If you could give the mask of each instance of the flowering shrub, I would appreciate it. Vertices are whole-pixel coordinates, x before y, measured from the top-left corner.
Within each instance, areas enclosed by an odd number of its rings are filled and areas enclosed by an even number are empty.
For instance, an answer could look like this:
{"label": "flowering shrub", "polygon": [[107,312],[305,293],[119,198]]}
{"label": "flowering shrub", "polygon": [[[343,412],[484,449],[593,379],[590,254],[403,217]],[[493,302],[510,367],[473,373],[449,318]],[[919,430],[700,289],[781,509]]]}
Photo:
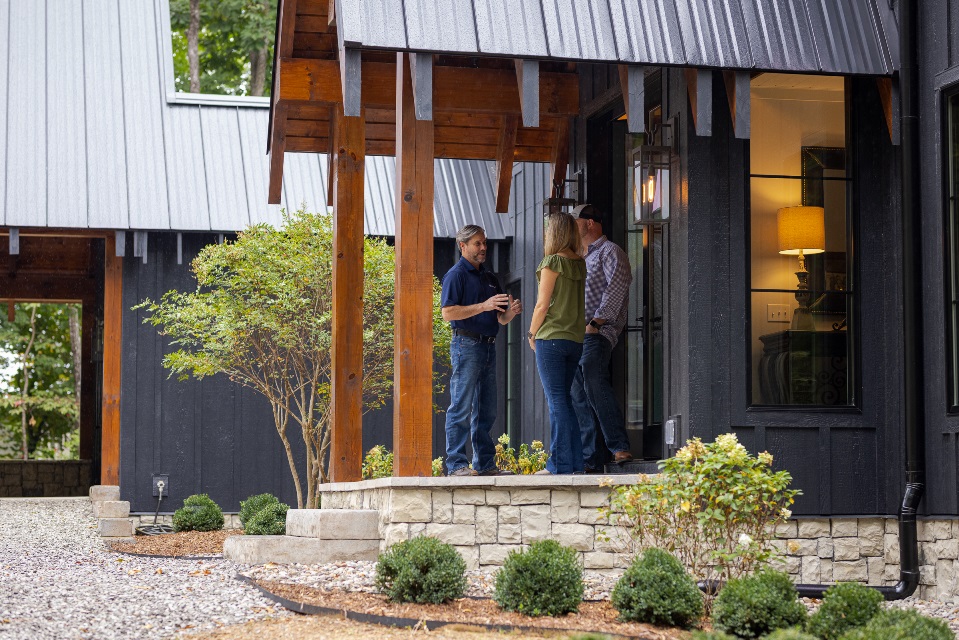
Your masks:
{"label": "flowering shrub", "polygon": [[361,469],[361,474],[363,479],[375,479],[393,476],[393,468],[394,456],[392,452],[382,445],[376,445],[369,450],[364,458]]}
{"label": "flowering shrub", "polygon": [[533,474],[545,468],[548,457],[548,452],[544,450],[543,443],[535,439],[530,446],[524,443],[520,445],[519,457],[517,459],[515,449],[509,446],[510,440],[509,436],[505,433],[498,438],[498,443],[495,448],[495,463],[498,469],[511,471],[517,474]]}
{"label": "flowering shrub", "polygon": [[639,484],[614,488],[607,512],[611,522],[628,527],[639,548],[659,547],[676,556],[696,579],[709,581],[711,585],[747,575],[771,559],[774,553],[770,543],[775,525],[786,520],[791,514],[788,508],[800,491],[787,489],[792,479],[787,471],[772,472],[773,457],[766,451],[753,458],[733,434],[723,434],[712,443],[704,443],[698,438],[692,439],[672,458],[660,462],[661,472],[658,476],[640,476]]}
{"label": "flowering shrub", "polygon": [[436,477],[440,477],[444,475],[443,458],[439,457],[432,461],[431,465],[432,471],[432,476]]}

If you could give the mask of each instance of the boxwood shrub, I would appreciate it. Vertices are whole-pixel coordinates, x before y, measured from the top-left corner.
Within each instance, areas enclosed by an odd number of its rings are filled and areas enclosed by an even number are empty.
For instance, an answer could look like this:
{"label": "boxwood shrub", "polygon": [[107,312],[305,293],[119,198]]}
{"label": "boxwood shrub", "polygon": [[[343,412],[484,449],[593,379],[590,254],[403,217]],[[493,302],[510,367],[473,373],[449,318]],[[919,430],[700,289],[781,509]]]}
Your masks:
{"label": "boxwood shrub", "polygon": [[840,583],[829,588],[825,593],[821,607],[809,618],[808,631],[812,634],[825,640],[838,640],[847,630],[864,625],[880,612],[883,596],[877,591],[859,583]]}
{"label": "boxwood shrub", "polygon": [[871,619],[865,626],[852,629],[841,636],[841,640],[954,640],[955,636],[944,621],[923,616],[914,610],[889,609],[882,611]]}
{"label": "boxwood shrub", "polygon": [[248,523],[256,513],[268,505],[273,504],[280,504],[279,500],[273,495],[269,493],[254,495],[249,497],[245,500],[240,502],[239,518],[242,526],[246,530]]}
{"label": "boxwood shrub", "polygon": [[285,535],[286,514],[290,507],[285,504],[277,502],[272,502],[267,504],[253,514],[245,526],[244,531],[245,535]]}
{"label": "boxwood shrub", "polygon": [[582,599],[584,588],[581,569],[576,551],[553,540],[543,540],[532,544],[529,549],[519,552],[513,551],[509,553],[503,567],[496,576],[494,599],[504,610],[513,611],[532,616],[550,615],[557,616],[577,611]]}
{"label": "boxwood shrub", "polygon": [[173,526],[175,531],[210,531],[221,530],[225,522],[221,508],[206,494],[196,494],[185,499],[183,507],[175,511],[173,518]]}
{"label": "boxwood shrub", "polygon": [[817,640],[817,637],[803,631],[798,627],[789,627],[791,628],[779,629],[764,637],[763,640]]}
{"label": "boxwood shrub", "polygon": [[380,554],[376,567],[376,585],[391,601],[438,604],[462,597],[466,589],[466,564],[455,548],[432,537],[419,536],[394,545],[385,553]]}
{"label": "boxwood shrub", "polygon": [[731,580],[723,587],[715,601],[713,611],[713,623],[716,629],[727,632],[742,638],[759,638],[775,630],[804,624],[806,617],[806,611],[791,580],[786,573],[767,569],[748,577]]}
{"label": "boxwood shrub", "polygon": [[703,597],[694,580],[688,575],[680,562],[668,552],[655,548],[650,548],[634,561],[614,587],[611,597],[611,603],[619,612],[620,618],[625,621],[634,621],[666,626],[688,627],[703,615]]}

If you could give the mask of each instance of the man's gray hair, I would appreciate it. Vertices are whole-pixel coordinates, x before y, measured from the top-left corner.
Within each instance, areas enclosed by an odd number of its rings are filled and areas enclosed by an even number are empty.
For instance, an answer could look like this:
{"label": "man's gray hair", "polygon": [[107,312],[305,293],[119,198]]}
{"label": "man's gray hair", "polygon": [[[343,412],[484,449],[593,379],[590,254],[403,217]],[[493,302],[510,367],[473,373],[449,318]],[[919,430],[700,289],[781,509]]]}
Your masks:
{"label": "man's gray hair", "polygon": [[456,235],[456,242],[458,247],[460,243],[466,243],[471,238],[478,233],[482,233],[485,235],[484,229],[480,226],[471,224],[463,227]]}

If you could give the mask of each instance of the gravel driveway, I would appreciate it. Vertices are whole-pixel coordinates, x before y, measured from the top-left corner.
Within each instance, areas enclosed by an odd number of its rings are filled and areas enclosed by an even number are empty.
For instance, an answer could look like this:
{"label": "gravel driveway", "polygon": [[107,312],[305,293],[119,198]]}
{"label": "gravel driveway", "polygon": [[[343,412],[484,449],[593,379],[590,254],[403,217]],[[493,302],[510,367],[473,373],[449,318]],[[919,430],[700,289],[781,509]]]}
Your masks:
{"label": "gravel driveway", "polygon": [[87,498],[26,498],[22,499],[0,499],[0,638],[46,639],[85,638],[109,639],[170,637],[184,630],[212,629],[255,619],[290,615],[234,578],[238,570],[247,568],[227,561],[164,559],[124,556],[108,551],[97,534],[91,504]]}

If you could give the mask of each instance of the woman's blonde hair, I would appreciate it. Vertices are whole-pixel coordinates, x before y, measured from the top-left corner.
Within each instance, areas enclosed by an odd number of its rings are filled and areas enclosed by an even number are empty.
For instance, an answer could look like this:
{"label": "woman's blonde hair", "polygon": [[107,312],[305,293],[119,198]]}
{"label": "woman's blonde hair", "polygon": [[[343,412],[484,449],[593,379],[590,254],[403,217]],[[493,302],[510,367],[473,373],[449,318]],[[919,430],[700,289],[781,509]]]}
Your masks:
{"label": "woman's blonde hair", "polygon": [[566,249],[578,255],[581,251],[581,237],[575,219],[567,213],[554,213],[547,216],[547,224],[545,232],[545,255],[551,255],[559,253]]}

